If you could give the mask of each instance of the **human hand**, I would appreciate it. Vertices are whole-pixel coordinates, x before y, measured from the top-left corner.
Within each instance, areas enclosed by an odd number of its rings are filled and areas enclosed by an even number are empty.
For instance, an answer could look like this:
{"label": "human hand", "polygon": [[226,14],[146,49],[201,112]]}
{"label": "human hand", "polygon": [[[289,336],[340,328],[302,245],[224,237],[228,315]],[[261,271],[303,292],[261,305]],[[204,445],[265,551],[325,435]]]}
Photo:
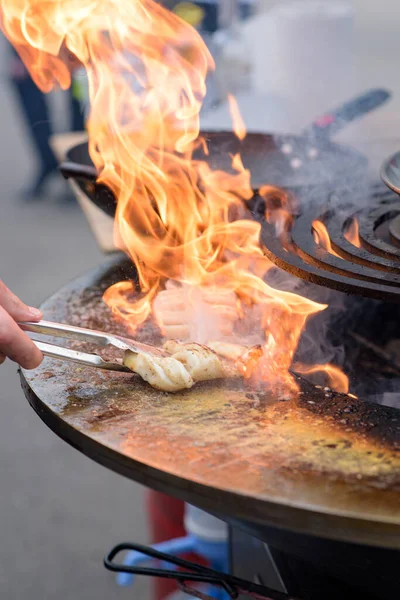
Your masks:
{"label": "human hand", "polygon": [[24,368],[29,369],[36,368],[42,361],[43,355],[27,335],[21,330],[15,321],[39,321],[42,317],[41,311],[35,308],[27,306],[6,287],[4,283],[0,279],[0,365],[7,357],[16,362]]}

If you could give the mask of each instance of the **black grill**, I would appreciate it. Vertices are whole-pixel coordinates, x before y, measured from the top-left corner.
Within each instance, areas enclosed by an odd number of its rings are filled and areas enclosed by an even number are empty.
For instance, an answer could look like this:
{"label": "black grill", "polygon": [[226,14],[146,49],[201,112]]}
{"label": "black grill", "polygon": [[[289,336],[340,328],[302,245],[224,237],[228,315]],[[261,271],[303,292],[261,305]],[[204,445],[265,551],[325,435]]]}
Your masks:
{"label": "black grill", "polygon": [[[370,197],[363,208],[355,206],[351,208],[342,204],[335,195],[331,195],[322,207],[311,205],[293,216],[292,224],[285,232],[285,236],[278,234],[276,226],[264,218],[265,207],[268,200],[259,199],[254,208],[254,212],[262,222],[261,240],[266,254],[275,265],[307,281],[345,292],[382,300],[400,302],[400,202],[397,196],[381,185],[372,186]],[[330,237],[331,251],[315,237],[313,222],[319,220],[325,227]],[[350,241],[348,233],[351,225],[357,222],[359,230],[359,247]]]}

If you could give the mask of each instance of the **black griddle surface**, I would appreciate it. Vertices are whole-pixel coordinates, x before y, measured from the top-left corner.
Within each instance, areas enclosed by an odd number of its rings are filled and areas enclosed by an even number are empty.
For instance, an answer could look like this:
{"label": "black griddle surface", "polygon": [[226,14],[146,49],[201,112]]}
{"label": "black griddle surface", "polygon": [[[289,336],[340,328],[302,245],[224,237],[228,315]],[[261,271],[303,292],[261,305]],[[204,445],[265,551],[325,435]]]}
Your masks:
{"label": "black griddle surface", "polygon": [[[328,538],[396,548],[400,548],[400,414],[396,409],[371,404],[340,394],[328,394],[300,379],[301,394],[298,400],[283,401],[266,393],[256,394],[234,382],[203,384],[175,395],[158,392],[135,376],[108,373],[47,359],[36,371],[21,373],[23,388],[30,403],[46,424],[63,439],[88,456],[112,470],[213,512],[261,525],[269,525]],[[112,283],[132,276],[132,267],[124,260],[116,258],[68,285],[43,304],[46,319],[119,332],[101,298],[102,291]]]}

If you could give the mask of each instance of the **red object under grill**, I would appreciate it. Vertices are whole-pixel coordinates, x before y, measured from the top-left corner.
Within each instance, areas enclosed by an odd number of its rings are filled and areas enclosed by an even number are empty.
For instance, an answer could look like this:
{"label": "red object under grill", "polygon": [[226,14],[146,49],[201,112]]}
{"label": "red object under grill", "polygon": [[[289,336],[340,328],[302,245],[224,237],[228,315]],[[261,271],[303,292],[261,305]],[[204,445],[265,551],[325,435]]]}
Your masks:
{"label": "red object under grill", "polygon": [[[157,543],[171,539],[185,536],[186,532],[184,526],[184,502],[156,491],[150,490],[147,493],[148,502],[147,507],[148,517],[152,544]],[[173,580],[163,579],[154,579],[154,600],[163,600],[178,589],[177,585]],[[182,556],[187,560],[202,564],[207,564],[197,555],[192,554]]]}

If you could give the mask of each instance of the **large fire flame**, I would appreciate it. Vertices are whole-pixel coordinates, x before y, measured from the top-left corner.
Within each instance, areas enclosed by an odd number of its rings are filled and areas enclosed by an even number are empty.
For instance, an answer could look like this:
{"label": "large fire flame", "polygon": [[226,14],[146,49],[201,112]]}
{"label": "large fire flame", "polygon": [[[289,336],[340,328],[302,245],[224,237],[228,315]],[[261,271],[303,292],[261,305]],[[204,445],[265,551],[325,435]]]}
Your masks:
{"label": "large fire flame", "polygon": [[[264,256],[259,245],[260,224],[245,218],[244,200],[251,199],[250,174],[243,166],[239,156],[232,157],[232,173],[211,170],[208,164],[191,159],[199,137],[199,114],[206,89],[205,80],[208,70],[213,68],[213,60],[201,38],[193,28],[152,0],[0,0],[1,27],[20,55],[38,86],[45,92],[58,85],[65,90],[71,83],[71,63],[77,60],[85,67],[88,78],[91,108],[88,124],[90,155],[100,174],[98,179],[111,188],[118,200],[116,219],[116,240],[135,263],[139,276],[140,291],[130,282],[121,282],[107,290],[104,299],[118,317],[126,321],[133,333],[153,314],[158,299],[170,290],[184,295],[186,307],[199,301],[214,307],[214,333],[222,340],[242,330],[241,341],[251,339],[255,329],[262,331],[262,356],[254,372],[275,389],[283,385],[293,389],[289,368],[307,317],[321,310],[324,306],[292,293],[274,289],[263,280],[272,265]],[[213,304],[212,297],[221,298],[228,301],[231,327],[218,329],[218,301]],[[238,136],[246,135],[235,104],[231,99],[231,107],[236,115]],[[162,308],[155,319],[167,329]],[[190,335],[196,338],[198,329],[189,327]],[[196,307],[184,317],[190,321]]]}

